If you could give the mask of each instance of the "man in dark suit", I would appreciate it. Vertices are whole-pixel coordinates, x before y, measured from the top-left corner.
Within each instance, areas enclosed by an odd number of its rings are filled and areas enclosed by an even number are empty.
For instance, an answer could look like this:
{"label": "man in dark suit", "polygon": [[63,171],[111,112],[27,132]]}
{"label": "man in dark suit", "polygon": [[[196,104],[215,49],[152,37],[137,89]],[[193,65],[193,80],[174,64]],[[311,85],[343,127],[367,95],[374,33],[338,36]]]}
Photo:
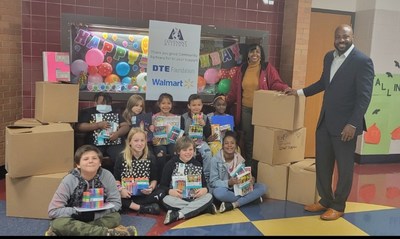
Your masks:
{"label": "man in dark suit", "polygon": [[[316,130],[316,165],[317,189],[321,198],[318,203],[307,205],[303,209],[313,212],[325,211],[320,218],[324,220],[335,220],[343,216],[347,199],[351,190],[354,165],[354,156],[357,138],[366,128],[364,116],[371,99],[374,74],[374,68],[372,60],[353,46],[353,31],[351,26],[343,24],[336,28],[334,38],[335,50],[329,52],[325,55],[322,75],[318,81],[303,89],[286,92],[290,95],[300,95],[311,96],[324,91],[323,102]],[[336,159],[338,174],[338,179],[335,192],[332,188],[332,177]]]}

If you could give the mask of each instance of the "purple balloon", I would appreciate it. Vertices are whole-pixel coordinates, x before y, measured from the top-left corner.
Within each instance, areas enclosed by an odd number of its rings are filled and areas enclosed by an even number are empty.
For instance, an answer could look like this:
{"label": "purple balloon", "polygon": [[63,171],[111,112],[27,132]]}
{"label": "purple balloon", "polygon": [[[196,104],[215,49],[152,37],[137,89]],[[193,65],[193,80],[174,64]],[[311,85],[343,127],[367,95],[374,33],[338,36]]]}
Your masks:
{"label": "purple balloon", "polygon": [[71,67],[71,71],[73,75],[78,76],[82,73],[82,72],[87,73],[88,69],[88,66],[86,62],[80,59],[79,59],[72,62]]}

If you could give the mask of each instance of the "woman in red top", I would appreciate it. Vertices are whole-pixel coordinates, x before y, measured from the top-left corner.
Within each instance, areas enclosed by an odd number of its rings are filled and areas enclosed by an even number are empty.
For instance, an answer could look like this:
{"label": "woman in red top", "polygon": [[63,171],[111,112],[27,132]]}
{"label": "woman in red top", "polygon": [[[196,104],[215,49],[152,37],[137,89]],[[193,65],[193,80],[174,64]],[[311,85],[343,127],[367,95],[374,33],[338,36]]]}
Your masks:
{"label": "woman in red top", "polygon": [[241,129],[244,135],[244,154],[247,166],[251,166],[252,159],[253,143],[254,128],[252,124],[252,113],[254,92],[258,90],[274,90],[286,92],[292,89],[284,82],[283,82],[274,66],[265,61],[265,54],[261,45],[257,44],[251,44],[243,56],[244,61],[241,66],[238,67],[236,73],[232,79],[231,89],[227,96],[227,101],[228,105],[233,106],[233,113],[235,120],[235,128]]}

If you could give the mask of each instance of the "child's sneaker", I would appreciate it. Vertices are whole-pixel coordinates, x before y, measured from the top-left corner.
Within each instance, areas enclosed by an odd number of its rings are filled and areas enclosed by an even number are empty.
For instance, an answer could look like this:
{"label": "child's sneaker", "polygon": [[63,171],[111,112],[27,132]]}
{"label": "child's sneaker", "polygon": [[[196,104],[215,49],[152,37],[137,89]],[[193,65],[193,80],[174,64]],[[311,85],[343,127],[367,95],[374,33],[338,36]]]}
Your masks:
{"label": "child's sneaker", "polygon": [[129,226],[127,227],[120,225],[118,227],[111,229],[108,230],[108,236],[137,236],[137,229],[133,226]]}
{"label": "child's sneaker", "polygon": [[249,204],[253,204],[251,205],[255,204],[253,205],[261,204],[263,201],[263,199],[264,198],[260,197],[256,199]]}
{"label": "child's sneaker", "polygon": [[220,207],[219,212],[222,213],[228,211],[230,211],[234,209],[233,204],[229,202],[222,202]]}
{"label": "child's sneaker", "polygon": [[145,205],[141,205],[139,210],[138,213],[148,214],[159,215],[160,213],[160,208],[158,204],[156,203],[151,203],[153,204]]}
{"label": "child's sneaker", "polygon": [[49,227],[49,228],[45,233],[44,235],[47,236],[57,236],[53,231],[51,227]]}
{"label": "child's sneaker", "polygon": [[206,213],[208,213],[213,214],[213,215],[217,213],[217,209],[215,205],[214,204],[213,202],[211,205],[210,203],[210,206],[206,209]]}
{"label": "child's sneaker", "polygon": [[164,224],[166,225],[179,220],[179,212],[177,211],[168,210],[168,212],[167,212],[165,217]]}

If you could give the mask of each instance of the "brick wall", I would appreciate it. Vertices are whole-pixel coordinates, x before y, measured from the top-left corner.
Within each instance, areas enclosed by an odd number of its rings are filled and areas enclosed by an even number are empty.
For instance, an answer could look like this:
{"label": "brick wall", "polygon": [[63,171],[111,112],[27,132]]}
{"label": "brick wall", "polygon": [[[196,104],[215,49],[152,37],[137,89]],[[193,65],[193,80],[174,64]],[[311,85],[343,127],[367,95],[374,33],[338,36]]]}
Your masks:
{"label": "brick wall", "polygon": [[296,1],[286,1],[284,12],[289,14],[284,14],[283,29],[283,33],[280,72],[281,77],[295,89],[299,89],[305,87],[305,82],[307,63],[308,44],[311,14],[311,8],[312,0],[300,0]]}
{"label": "brick wall", "polygon": [[0,6],[0,166],[4,165],[5,159],[5,127],[22,116],[22,99],[21,48],[21,1],[17,0],[2,0]]}
{"label": "brick wall", "polygon": [[62,14],[76,14],[78,23],[81,16],[92,16],[107,17],[112,19],[129,21],[158,20],[203,25],[213,25],[221,27],[240,29],[249,29],[269,32],[269,61],[279,69],[281,46],[283,13],[285,0],[275,0],[274,5],[265,5],[262,0],[140,0],[22,0],[22,20],[23,84],[23,117],[34,117],[34,104],[35,82],[43,79],[42,64],[42,51],[61,51],[60,29]]}

